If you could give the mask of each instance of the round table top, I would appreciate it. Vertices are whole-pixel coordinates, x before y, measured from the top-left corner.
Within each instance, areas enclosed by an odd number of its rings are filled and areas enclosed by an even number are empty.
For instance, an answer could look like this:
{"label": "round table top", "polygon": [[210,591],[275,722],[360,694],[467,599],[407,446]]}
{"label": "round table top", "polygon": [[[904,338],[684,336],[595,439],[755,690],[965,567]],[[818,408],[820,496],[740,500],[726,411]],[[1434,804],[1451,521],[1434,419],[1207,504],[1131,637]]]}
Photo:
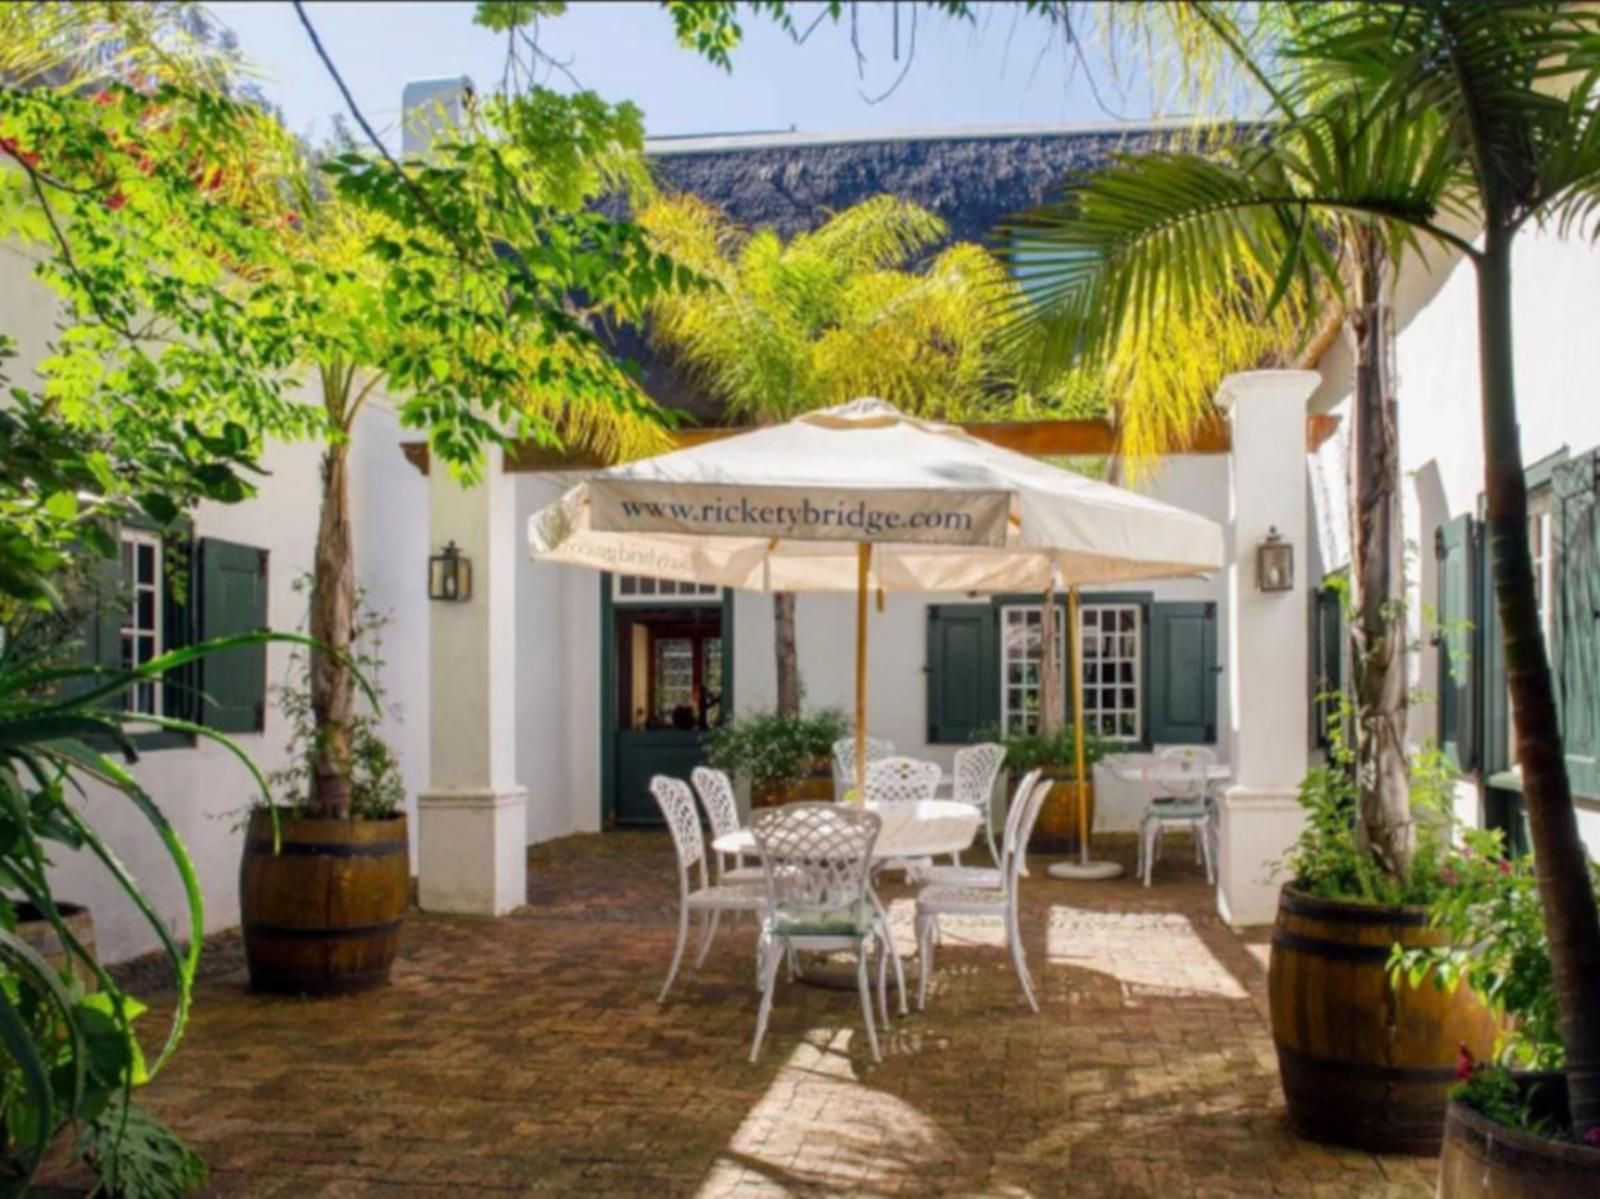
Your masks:
{"label": "round table top", "polygon": [[[962,852],[970,848],[981,824],[981,811],[971,804],[953,800],[930,799],[886,804],[867,804],[868,809],[880,815],[882,825],[872,853],[875,860],[932,857]],[[747,828],[715,838],[712,844],[717,853],[755,855],[756,849],[753,833]]]}

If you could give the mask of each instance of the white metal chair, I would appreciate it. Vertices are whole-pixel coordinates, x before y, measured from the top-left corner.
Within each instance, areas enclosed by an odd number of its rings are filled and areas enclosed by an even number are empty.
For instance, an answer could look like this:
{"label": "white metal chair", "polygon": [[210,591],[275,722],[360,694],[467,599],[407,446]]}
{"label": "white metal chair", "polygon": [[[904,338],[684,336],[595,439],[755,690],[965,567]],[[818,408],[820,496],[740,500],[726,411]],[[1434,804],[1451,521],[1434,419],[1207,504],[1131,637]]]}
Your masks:
{"label": "white metal chair", "polygon": [[677,939],[668,974],[657,1001],[664,1002],[677,973],[686,947],[690,912],[701,913],[702,931],[694,968],[702,966],[715,934],[722,911],[764,913],[767,900],[766,888],[756,883],[708,883],[705,844],[699,816],[688,782],[659,775],[651,780],[650,788],[666,819],[676,849],[679,892],[679,917]]}
{"label": "white metal chair", "polygon": [[[923,868],[919,873],[919,880],[930,885],[997,890],[1004,889],[1004,873],[1001,867],[946,866],[933,865]],[[1024,776],[1015,790],[1006,814],[1001,844],[1005,845],[1015,838],[1014,827],[1025,812],[1027,802],[1043,773],[1042,768],[1035,768]],[[1003,860],[998,852],[994,857],[997,864]]]}
{"label": "white metal chair", "polygon": [[1006,751],[1004,746],[994,743],[981,743],[957,751],[954,756],[953,779],[953,798],[977,806],[983,814],[983,826],[992,862],[999,863],[999,853],[995,844],[992,814],[994,785],[1005,759]]}
{"label": "white metal chair", "polygon": [[883,758],[868,765],[865,783],[867,802],[886,804],[933,799],[943,773],[937,763],[900,756]]}
{"label": "white metal chair", "polygon": [[874,950],[879,951],[878,1004],[887,1022],[886,963],[892,948],[870,896],[871,854],[881,826],[878,814],[847,805],[800,803],[759,812],[751,826],[766,874],[768,909],[758,956],[762,995],[750,1059],[755,1062],[768,1025],[780,965],[798,952],[856,952],[857,980],[865,1026],[874,1061],[881,1061],[869,979],[869,959]]}
{"label": "white metal chair", "polygon": [[[714,840],[740,830],[739,814],[732,781],[725,772],[705,766],[697,766],[691,773],[691,780],[708,818]],[[723,883],[740,882],[763,882],[764,869],[758,865],[745,866],[741,854],[715,853],[716,880]]]}
{"label": "white metal chair", "polygon": [[1033,826],[1052,784],[1037,781],[1021,806],[1017,820],[1007,828],[1002,847],[1001,888],[929,885],[917,894],[916,927],[919,950],[918,1008],[925,1009],[928,981],[931,974],[940,917],[951,916],[985,916],[1002,918],[1014,969],[1030,1007],[1036,1014],[1039,1010],[1032,979],[1028,969],[1020,929],[1018,909],[1021,864]]}
{"label": "white metal chair", "polygon": [[[855,785],[855,738],[851,736],[833,742],[832,755],[836,801],[842,801],[847,791]],[[888,758],[895,754],[894,742],[886,739],[868,737],[864,739],[866,759],[869,766],[874,762]]]}
{"label": "white metal chair", "polygon": [[1147,806],[1141,822],[1139,845],[1139,873],[1146,888],[1151,885],[1154,865],[1164,831],[1173,828],[1188,828],[1195,842],[1196,861],[1204,864],[1208,883],[1215,883],[1215,821],[1206,768],[1215,764],[1217,755],[1207,747],[1170,746],[1158,752],[1160,759],[1178,764],[1180,775],[1176,780],[1164,780],[1166,794],[1155,799]]}

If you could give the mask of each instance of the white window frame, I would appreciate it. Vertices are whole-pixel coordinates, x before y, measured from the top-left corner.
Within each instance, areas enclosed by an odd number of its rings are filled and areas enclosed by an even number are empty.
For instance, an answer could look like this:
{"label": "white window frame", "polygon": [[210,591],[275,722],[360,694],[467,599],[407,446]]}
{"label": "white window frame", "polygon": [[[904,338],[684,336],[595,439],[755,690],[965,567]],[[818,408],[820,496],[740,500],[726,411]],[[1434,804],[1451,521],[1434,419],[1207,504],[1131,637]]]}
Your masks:
{"label": "white window frame", "polygon": [[[674,604],[704,606],[721,602],[722,590],[719,586],[657,579],[649,576],[611,574],[610,579],[612,604],[620,606],[639,605],[657,606]],[[638,588],[647,584],[651,587],[648,593]],[[661,593],[662,586],[672,588],[669,593]],[[628,589],[627,584],[633,584],[633,589]]]}
{"label": "white window frame", "polygon": [[[1108,659],[1096,654],[1093,659],[1096,670],[1103,661],[1132,663],[1133,708],[1128,709],[1117,703],[1108,713],[1114,719],[1125,711],[1133,711],[1133,734],[1107,734],[1100,725],[1107,714],[1099,705],[1100,680],[1084,682],[1085,726],[1099,739],[1123,745],[1143,744],[1145,738],[1148,698],[1144,684],[1146,624],[1145,605],[1142,601],[1093,601],[1084,596],[1079,604],[1080,638],[1092,620],[1097,630],[1103,613],[1131,612],[1134,618],[1131,634],[1113,633],[1117,636],[1131,636],[1132,654],[1123,654],[1121,644]],[[1024,670],[1019,681],[1012,683],[1010,667],[1015,660],[1008,632],[1013,625],[1026,626],[1029,614],[1036,614],[1035,625],[1042,623],[1042,603],[1008,603],[1000,606],[999,659],[999,707],[1001,731],[1007,735],[1028,731],[1028,699],[1042,688],[1042,672],[1037,669],[1038,659],[1025,653],[1022,664],[1035,664],[1035,670]],[[1070,689],[1072,684],[1066,661],[1068,649],[1065,634],[1066,601],[1056,603],[1058,626],[1056,643],[1064,689]],[[1084,649],[1082,667],[1087,675],[1091,662],[1086,640],[1079,640]],[[1131,685],[1119,679],[1106,685],[1117,688],[1119,702],[1122,691]],[[1020,711],[1010,702],[1013,689],[1022,692]],[[1070,690],[1063,697],[1070,705]]]}
{"label": "white window frame", "polygon": [[[1130,680],[1114,679],[1108,682],[1102,678],[1092,681],[1086,677],[1083,684],[1086,729],[1101,740],[1127,745],[1142,744],[1145,738],[1147,698],[1144,685],[1146,631],[1144,605],[1137,602],[1080,603],[1080,633],[1084,633],[1092,615],[1095,625],[1102,626],[1107,616],[1132,615],[1131,631],[1115,629],[1107,633],[1098,626],[1096,632],[1102,639],[1098,649],[1107,649],[1104,638],[1115,638],[1114,653],[1090,655],[1087,637],[1083,638],[1082,668],[1087,676],[1092,667],[1131,665]],[[1119,718],[1128,712],[1133,715],[1132,733],[1107,732],[1103,723],[1109,718],[1114,728],[1121,723]],[[1100,694],[1107,686],[1117,693],[1110,709],[1100,707]],[[1134,702],[1130,708],[1122,700],[1123,692],[1132,689]]]}
{"label": "white window frame", "polygon": [[[126,570],[122,578],[123,593],[127,601],[119,631],[122,647],[122,659],[130,669],[140,664],[139,641],[150,642],[150,658],[159,657],[165,650],[163,611],[164,571],[164,544],[158,535],[143,530],[123,529],[119,537],[125,549]],[[127,693],[125,710],[131,714],[158,716],[163,714],[163,688],[159,679],[133,684]],[[138,563],[140,549],[148,547],[154,564],[150,581],[140,581]],[[140,596],[147,593],[151,596],[152,627],[146,628],[139,624]],[[133,652],[128,651],[130,639],[133,643]]]}

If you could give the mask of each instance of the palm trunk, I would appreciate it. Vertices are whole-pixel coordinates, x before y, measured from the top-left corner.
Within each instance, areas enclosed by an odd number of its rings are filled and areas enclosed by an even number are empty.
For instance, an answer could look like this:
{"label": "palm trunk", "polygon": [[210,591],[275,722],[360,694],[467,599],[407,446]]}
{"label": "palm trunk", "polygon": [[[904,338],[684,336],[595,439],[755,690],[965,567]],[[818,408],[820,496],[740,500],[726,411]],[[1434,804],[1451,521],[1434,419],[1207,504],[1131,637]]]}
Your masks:
{"label": "palm trunk", "polygon": [[317,815],[343,819],[350,817],[351,792],[349,723],[354,689],[349,663],[354,613],[353,547],[348,494],[348,441],[338,440],[328,447],[323,460],[323,494],[314,561],[309,636],[332,652],[312,650],[310,678],[311,703],[316,732],[311,782],[311,804]]}
{"label": "palm trunk", "polygon": [[1600,1125],[1600,922],[1574,810],[1559,731],[1551,671],[1542,637],[1528,537],[1527,502],[1515,398],[1511,293],[1511,233],[1491,219],[1482,254],[1476,262],[1487,524],[1497,611],[1503,628],[1506,675],[1514,716],[1515,738],[1559,1009],[1573,1125],[1580,1132]]}
{"label": "palm trunk", "polygon": [[1040,731],[1049,735],[1060,730],[1064,719],[1063,680],[1059,654],[1058,638],[1055,631],[1057,607],[1053,585],[1044,592],[1041,630]]}
{"label": "palm trunk", "polygon": [[1351,469],[1353,594],[1352,657],[1357,710],[1356,763],[1359,811],[1365,843],[1384,870],[1396,879],[1404,876],[1410,868],[1415,842],[1410,803],[1406,752],[1407,698],[1403,651],[1404,625],[1395,605],[1400,537],[1399,487],[1400,479],[1396,402],[1392,392],[1393,325],[1385,294],[1387,256],[1382,242],[1369,230],[1357,232],[1358,304],[1349,321],[1355,344],[1355,406]]}
{"label": "palm trunk", "polygon": [[777,697],[777,711],[780,715],[797,716],[800,711],[800,681],[797,660],[796,635],[796,596],[788,592],[777,592],[773,594]]}

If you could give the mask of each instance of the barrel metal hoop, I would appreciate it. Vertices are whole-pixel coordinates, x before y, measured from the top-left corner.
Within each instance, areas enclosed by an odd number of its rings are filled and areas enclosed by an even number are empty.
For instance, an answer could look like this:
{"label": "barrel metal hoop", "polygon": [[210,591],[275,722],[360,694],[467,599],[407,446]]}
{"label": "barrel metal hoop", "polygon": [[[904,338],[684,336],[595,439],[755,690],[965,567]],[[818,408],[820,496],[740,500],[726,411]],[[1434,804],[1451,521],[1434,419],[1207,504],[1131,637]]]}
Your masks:
{"label": "barrel metal hoop", "polygon": [[1272,937],[1273,947],[1300,952],[1330,960],[1379,963],[1387,962],[1391,954],[1391,947],[1386,945],[1370,945],[1333,941],[1310,937],[1280,928],[1275,928]]}
{"label": "barrel metal hoop", "polygon": [[244,924],[244,931],[250,934],[308,940],[374,938],[388,935],[399,929],[403,923],[402,919],[375,924],[340,927],[320,927],[288,926],[253,922]]}
{"label": "barrel metal hoop", "polygon": [[314,856],[343,858],[382,857],[405,853],[408,848],[406,842],[356,843],[314,843],[284,842],[276,851],[271,840],[250,840],[246,846],[246,851],[269,856]]}
{"label": "barrel metal hoop", "polygon": [[1328,1071],[1347,1077],[1355,1077],[1385,1082],[1436,1083],[1442,1084],[1458,1081],[1457,1068],[1453,1066],[1433,1067],[1394,1067],[1343,1059],[1327,1058],[1292,1048],[1279,1041],[1274,1041],[1278,1055],[1300,1069]]}
{"label": "barrel metal hoop", "polygon": [[1280,892],[1280,908],[1295,915],[1328,920],[1337,923],[1357,925],[1392,925],[1402,927],[1427,927],[1429,917],[1426,909],[1401,908],[1321,900],[1286,888]]}

